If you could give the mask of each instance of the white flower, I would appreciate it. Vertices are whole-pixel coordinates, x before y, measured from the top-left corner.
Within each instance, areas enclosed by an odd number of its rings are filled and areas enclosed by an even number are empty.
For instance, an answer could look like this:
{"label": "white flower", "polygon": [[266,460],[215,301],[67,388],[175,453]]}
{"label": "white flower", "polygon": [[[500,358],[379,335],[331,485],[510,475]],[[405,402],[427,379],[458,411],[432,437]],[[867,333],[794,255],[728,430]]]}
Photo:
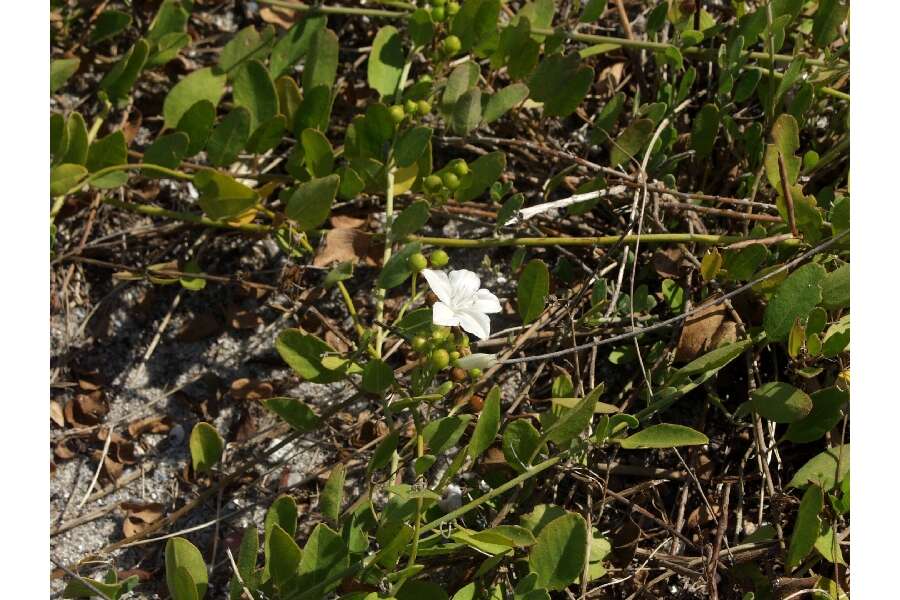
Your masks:
{"label": "white flower", "polygon": [[490,336],[490,321],[487,313],[497,313],[501,311],[499,300],[495,295],[486,289],[480,288],[480,279],[474,272],[467,270],[452,270],[448,275],[442,271],[426,269],[421,272],[439,300],[433,306],[433,323],[446,326],[458,326],[482,340]]}
{"label": "white flower", "polygon": [[478,369],[486,369],[496,364],[496,354],[474,353],[457,359],[455,366],[456,366],[465,370]]}

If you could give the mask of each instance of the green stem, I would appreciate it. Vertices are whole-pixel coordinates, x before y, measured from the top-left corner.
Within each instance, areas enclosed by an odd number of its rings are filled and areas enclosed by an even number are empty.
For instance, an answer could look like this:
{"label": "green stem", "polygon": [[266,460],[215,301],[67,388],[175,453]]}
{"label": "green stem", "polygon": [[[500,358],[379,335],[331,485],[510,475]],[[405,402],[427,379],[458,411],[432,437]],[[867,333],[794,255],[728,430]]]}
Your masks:
{"label": "green stem", "polygon": [[[641,243],[696,243],[708,245],[723,245],[747,240],[744,236],[682,233],[662,233],[658,234],[637,234],[588,237],[528,237],[506,238],[467,239],[415,236],[407,236],[406,241],[414,241],[438,247],[467,248],[518,247],[572,246],[611,246],[621,242],[626,244],[634,242],[640,239]],[[799,246],[802,242],[798,239],[789,239],[778,243],[785,246]]]}
{"label": "green stem", "polygon": [[174,211],[152,205],[123,202],[107,197],[102,201],[112,206],[135,213],[156,217],[162,217],[210,227],[237,230],[250,233],[269,233],[273,230],[271,226],[253,223],[241,224],[233,224],[226,222],[213,220],[201,215],[190,213]]}
{"label": "green stem", "polygon": [[410,13],[405,12],[380,9],[358,8],[338,6],[312,6],[299,2],[290,2],[282,0],[262,0],[262,3],[298,11],[299,12],[317,12],[323,14],[348,15],[397,18],[407,17]]}
{"label": "green stem", "polygon": [[[390,241],[393,217],[394,201],[394,169],[389,165],[387,175],[386,203],[385,234],[386,239],[382,265],[387,265],[392,253],[392,244]],[[376,291],[376,307],[375,318],[377,322],[383,322],[384,318],[384,303],[386,294],[386,290],[379,287]],[[376,325],[376,341],[375,345],[376,357],[380,358],[382,354],[382,348],[385,336],[385,332],[380,325]]]}
{"label": "green stem", "polygon": [[[784,74],[772,68],[768,69],[761,67],[751,65],[745,68],[757,70],[759,71],[764,75],[770,78],[770,88],[774,88],[774,81],[783,79]],[[849,94],[846,93],[827,86],[818,86],[814,84],[815,89],[825,95],[831,96],[838,99],[845,100],[849,102],[851,98]],[[772,96],[774,99],[774,90]]]}

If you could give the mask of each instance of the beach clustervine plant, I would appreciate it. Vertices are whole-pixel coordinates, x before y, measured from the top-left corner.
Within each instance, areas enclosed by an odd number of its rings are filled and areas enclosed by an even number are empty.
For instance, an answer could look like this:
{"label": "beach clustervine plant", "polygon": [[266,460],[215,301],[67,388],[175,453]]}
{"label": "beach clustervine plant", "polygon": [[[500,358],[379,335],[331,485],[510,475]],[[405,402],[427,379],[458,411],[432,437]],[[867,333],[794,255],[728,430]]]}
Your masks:
{"label": "beach clustervine plant", "polygon": [[[292,17],[284,31],[250,25],[234,34],[211,64],[195,65],[164,93],[155,138],[142,145],[112,117],[130,106],[143,82],[192,47],[187,25],[200,2],[165,0],[146,27],[115,9],[94,15],[88,40],[94,45],[118,43],[116,61],[95,67],[101,75],[85,114],[59,103],[51,118],[50,235],[54,253],[60,212],[67,200],[88,193],[111,209],[272,240],[289,260],[307,265],[322,244],[334,243],[328,221],[340,203],[356,203],[378,217],[376,274],[366,279],[360,256],[340,258],[316,283],[342,301],[352,340],[341,350],[299,326],[280,331],[274,347],[303,381],[351,389],[351,397],[312,404],[301,398],[270,398],[264,403],[300,436],[318,431],[340,407],[363,398],[376,404],[388,428],[371,447],[358,481],[366,492],[348,497],[344,463],[333,467],[313,510],[301,518],[290,494],[275,499],[260,529],[248,526],[231,561],[230,599],[525,598],[582,597],[629,563],[640,531],[630,517],[613,531],[581,486],[609,488],[593,469],[623,456],[646,469],[667,449],[706,447],[711,437],[686,422],[681,400],[702,398],[730,426],[748,433],[760,464],[788,445],[809,458],[783,487],[800,498],[795,510],[766,517],[753,535],[734,534],[735,554],[714,559],[705,581],[730,568],[729,585],[764,597],[772,584],[738,550],[777,552],[781,573],[807,573],[832,598],[842,597],[843,538],[849,511],[849,444],[843,440],[849,397],[849,195],[846,186],[849,44],[843,26],[849,9],[843,0],[732,2],[719,11],[703,2],[653,2],[640,8],[643,32],[618,37],[586,33],[608,3],[486,0],[320,4],[267,0],[260,4]],[[567,359],[639,371],[638,384],[613,374],[603,384],[560,370],[553,379],[549,407],[526,416],[509,413],[522,401],[503,384],[516,365]],[[212,597],[205,558],[181,535],[165,542],[165,585],[174,600]],[[222,489],[245,471],[219,472],[223,439],[205,422],[190,437],[193,468]],[[360,22],[372,36],[365,60],[367,92],[339,76],[348,61],[337,26]],[[528,200],[517,188],[530,174],[509,169],[511,151],[561,161],[566,166]],[[139,275],[194,290],[215,277],[194,260],[146,267]],[[513,248],[498,268],[515,286],[486,289],[462,249]],[[194,195],[190,201],[167,206],[116,193],[144,180],[168,180]],[[65,596],[119,598],[137,584],[112,573],[104,579],[72,578]],[[576,220],[595,210],[612,216],[618,227],[598,235],[565,235],[547,215]],[[466,213],[494,220],[469,238],[434,235],[435,216]],[[580,140],[565,149],[541,144],[542,133],[516,123],[522,113],[545,129],[568,123]],[[51,93],[60,93],[84,66],[74,50],[51,64]],[[640,252],[649,245],[676,249],[680,258],[653,280]],[[597,69],[611,53],[639,65],[632,96],[612,72]],[[718,375],[742,370],[745,391],[721,398]],[[677,529],[663,522],[660,549],[695,544]],[[763,309],[743,320],[733,304],[751,295]],[[704,217],[747,224],[742,232],[703,224]],[[681,576],[697,572],[702,563],[663,563]],[[761,355],[784,361],[776,373],[757,365]],[[732,189],[731,196],[682,191],[714,186]],[[548,351],[522,349],[529,339],[555,343]],[[514,327],[492,337],[492,316]],[[721,478],[719,490],[743,485],[730,473]],[[551,271],[549,248],[566,252]],[[556,334],[537,336],[548,323],[560,326]],[[767,477],[768,496],[782,483]],[[570,199],[550,201],[568,187]],[[459,574],[439,567],[460,564]]]}

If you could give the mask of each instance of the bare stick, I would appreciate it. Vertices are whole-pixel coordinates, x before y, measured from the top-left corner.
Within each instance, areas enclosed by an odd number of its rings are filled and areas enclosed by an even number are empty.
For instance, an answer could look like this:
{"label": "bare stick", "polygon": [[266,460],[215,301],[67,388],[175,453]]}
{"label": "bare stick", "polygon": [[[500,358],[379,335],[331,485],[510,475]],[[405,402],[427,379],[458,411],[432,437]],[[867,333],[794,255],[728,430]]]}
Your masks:
{"label": "bare stick", "polygon": [[778,152],[778,163],[782,189],[787,209],[789,226],[794,237],[799,237],[799,233],[796,225],[793,201],[788,179],[787,171],[783,155]]}

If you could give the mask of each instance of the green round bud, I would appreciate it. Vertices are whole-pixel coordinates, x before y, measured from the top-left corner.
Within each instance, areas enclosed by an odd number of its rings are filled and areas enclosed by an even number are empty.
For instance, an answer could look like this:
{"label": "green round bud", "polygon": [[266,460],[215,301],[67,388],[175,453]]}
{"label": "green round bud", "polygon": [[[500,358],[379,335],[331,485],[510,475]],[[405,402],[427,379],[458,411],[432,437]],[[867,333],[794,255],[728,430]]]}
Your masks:
{"label": "green round bud", "polygon": [[454,35],[451,35],[443,40],[442,47],[443,51],[449,56],[453,56],[460,52],[462,48],[461,42],[460,38]]}
{"label": "green round bud", "polygon": [[482,370],[479,368],[476,368],[469,370],[469,374],[472,379],[476,379],[482,375]]}
{"label": "green round bud", "polygon": [[467,335],[463,334],[462,333],[459,339],[458,344],[461,348],[468,348],[469,346],[469,339]]}
{"label": "green round bud", "polygon": [[449,172],[445,172],[442,176],[442,181],[445,187],[452,191],[457,189],[459,187],[460,183],[459,179],[455,173]]}
{"label": "green round bud", "polygon": [[421,271],[427,267],[428,263],[426,257],[421,253],[415,253],[408,257],[407,261],[408,265],[413,272],[417,273]]}
{"label": "green round bud", "polygon": [[411,344],[413,349],[417,352],[421,352],[425,349],[427,345],[427,340],[421,336],[417,336],[412,339]]}
{"label": "green round bud", "polygon": [[402,105],[394,105],[389,108],[389,113],[392,120],[397,124],[403,121],[406,116],[406,113]]}
{"label": "green round bud", "polygon": [[442,249],[436,249],[431,253],[430,257],[430,261],[431,265],[437,268],[443,267],[447,265],[449,261],[449,257],[446,252]]}
{"label": "green round bud", "polygon": [[461,160],[453,164],[452,168],[454,173],[460,177],[466,176],[469,172],[469,167],[465,160]]}
{"label": "green round bud", "polygon": [[458,351],[454,350],[449,352],[450,359],[451,361],[455,361],[460,358],[460,354]]}
{"label": "green round bud", "polygon": [[439,370],[446,368],[450,362],[450,357],[448,352],[443,349],[437,349],[432,352],[430,359],[430,363],[434,369]]}
{"label": "green round bud", "polygon": [[438,326],[433,329],[431,335],[432,340],[436,342],[441,342],[447,339],[450,333],[448,329],[442,326]]}
{"label": "green round bud", "polygon": [[412,114],[416,112],[417,108],[417,103],[413,100],[409,99],[404,102],[404,109],[406,114]]}
{"label": "green round bud", "polygon": [[443,185],[442,179],[438,175],[432,174],[425,178],[424,183],[425,188],[429,191],[434,192],[438,192]]}
{"label": "green round bud", "polygon": [[432,108],[431,104],[426,100],[419,100],[416,105],[417,110],[420,115],[426,115],[430,113]]}
{"label": "green round bud", "polygon": [[452,1],[447,4],[446,8],[446,12],[448,16],[455,16],[459,12],[460,8],[460,4],[456,1]]}
{"label": "green round bud", "polygon": [[446,15],[445,8],[442,6],[434,6],[431,10],[431,17],[434,22],[440,22],[444,20]]}

